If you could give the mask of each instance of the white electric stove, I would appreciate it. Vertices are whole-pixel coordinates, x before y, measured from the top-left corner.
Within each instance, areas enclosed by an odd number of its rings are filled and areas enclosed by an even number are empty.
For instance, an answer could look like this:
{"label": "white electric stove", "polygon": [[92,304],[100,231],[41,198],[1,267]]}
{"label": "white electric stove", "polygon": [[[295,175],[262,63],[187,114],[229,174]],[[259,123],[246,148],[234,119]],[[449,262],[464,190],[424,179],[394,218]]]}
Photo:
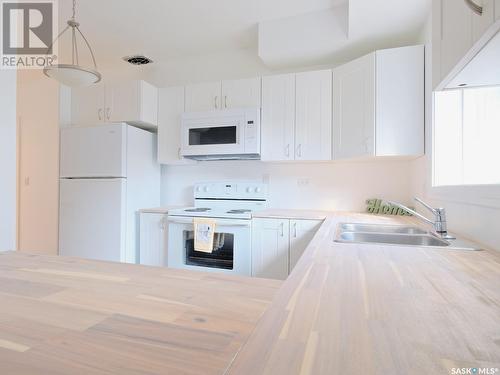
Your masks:
{"label": "white electric stove", "polygon": [[[238,182],[225,181],[221,182],[199,183],[194,186],[194,207],[170,210],[168,216],[168,267],[196,270],[224,272],[232,274],[251,275],[251,220],[252,212],[267,208],[267,185],[256,182]],[[194,229],[193,220],[198,217],[213,218],[216,225],[214,240],[214,247],[212,253],[198,252],[194,250]]]}

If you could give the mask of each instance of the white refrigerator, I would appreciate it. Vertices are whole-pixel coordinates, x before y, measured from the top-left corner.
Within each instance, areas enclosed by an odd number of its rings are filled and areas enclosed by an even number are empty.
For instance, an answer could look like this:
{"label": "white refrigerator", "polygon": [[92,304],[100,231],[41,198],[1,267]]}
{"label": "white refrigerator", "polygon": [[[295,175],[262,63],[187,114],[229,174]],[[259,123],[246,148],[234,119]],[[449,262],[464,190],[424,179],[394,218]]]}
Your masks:
{"label": "white refrigerator", "polygon": [[59,254],[63,256],[72,256],[93,259],[133,263],[138,262],[138,209],[159,206],[160,194],[160,167],[157,162],[156,153],[156,134],[125,124],[118,123],[86,127],[69,127],[61,130],[60,145],[60,199],[59,232]]}

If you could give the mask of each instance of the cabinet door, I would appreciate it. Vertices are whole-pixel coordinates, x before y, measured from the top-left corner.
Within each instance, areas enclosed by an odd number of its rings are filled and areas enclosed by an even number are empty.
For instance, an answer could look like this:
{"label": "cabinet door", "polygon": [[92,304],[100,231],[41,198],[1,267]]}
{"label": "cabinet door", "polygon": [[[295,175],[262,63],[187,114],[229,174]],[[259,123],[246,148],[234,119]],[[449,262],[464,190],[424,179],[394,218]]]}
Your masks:
{"label": "cabinet door", "polygon": [[138,120],[141,122],[157,126],[158,122],[158,108],[159,92],[158,88],[144,81],[139,81],[139,114],[140,116]]}
{"label": "cabinet door", "polygon": [[138,81],[127,81],[106,86],[105,107],[105,111],[106,121],[113,122],[123,122],[137,120],[139,119],[139,90]]}
{"label": "cabinet door", "polygon": [[480,16],[472,11],[472,22],[473,42],[474,42],[481,38],[485,32],[493,23],[495,19],[495,0],[474,0],[476,4],[477,4],[483,7],[483,12]]}
{"label": "cabinet door", "polygon": [[166,215],[153,213],[140,213],[140,237],[139,241],[140,245],[139,252],[139,263],[144,265],[157,266],[167,266],[167,251],[166,247],[167,241],[166,235],[167,235],[166,225],[167,221]]}
{"label": "cabinet door", "polygon": [[333,133],[335,159],[351,158],[374,154],[375,110],[375,54],[373,53],[334,69],[334,98],[333,103],[334,109],[334,135]]}
{"label": "cabinet door", "polygon": [[287,75],[268,76],[262,78],[262,111],[261,134],[261,152],[262,160],[271,161],[294,160],[294,154],[295,144],[294,140],[295,124],[295,74],[285,74]]}
{"label": "cabinet door", "polygon": [[185,91],[185,106],[186,112],[207,111],[222,108],[221,87],[221,82],[212,82],[208,83],[195,84],[186,86]]}
{"label": "cabinet door", "polygon": [[223,109],[244,108],[261,108],[261,78],[250,78],[252,79],[247,79],[224,81],[222,83],[222,100],[221,105]]}
{"label": "cabinet door", "polygon": [[105,101],[105,92],[103,83],[100,83],[89,87],[75,88],[72,89],[71,107],[72,116],[71,114],[73,125],[94,125],[105,121],[105,115],[104,111]]}
{"label": "cabinet door", "polygon": [[285,280],[288,275],[289,255],[289,220],[271,219],[254,219],[252,231],[252,276],[259,277]]}
{"label": "cabinet door", "polygon": [[332,70],[325,70],[310,72],[300,73],[296,75],[296,120],[295,143],[295,160],[332,160]]}
{"label": "cabinet door", "polygon": [[178,87],[163,88],[159,90],[159,104],[158,127],[158,162],[162,164],[186,164],[195,162],[182,158],[180,154],[181,146],[181,116],[184,111],[184,87],[180,86]]}
{"label": "cabinet door", "polygon": [[291,272],[304,252],[307,247],[322,224],[323,221],[317,220],[290,220],[290,259],[289,272]]}
{"label": "cabinet door", "polygon": [[472,12],[463,0],[442,0],[441,29],[442,29],[441,54],[441,74],[443,78],[447,76],[460,60],[472,46]]}

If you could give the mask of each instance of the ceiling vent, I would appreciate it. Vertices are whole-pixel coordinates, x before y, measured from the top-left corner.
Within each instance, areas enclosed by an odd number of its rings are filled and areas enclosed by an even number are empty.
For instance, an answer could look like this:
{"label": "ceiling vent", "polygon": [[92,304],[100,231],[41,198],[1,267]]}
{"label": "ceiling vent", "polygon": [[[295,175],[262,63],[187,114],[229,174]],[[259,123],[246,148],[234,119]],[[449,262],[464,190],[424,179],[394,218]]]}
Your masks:
{"label": "ceiling vent", "polygon": [[154,61],[149,58],[145,56],[141,55],[136,55],[132,56],[127,56],[122,59],[133,65],[139,66],[142,65],[146,65],[151,63]]}

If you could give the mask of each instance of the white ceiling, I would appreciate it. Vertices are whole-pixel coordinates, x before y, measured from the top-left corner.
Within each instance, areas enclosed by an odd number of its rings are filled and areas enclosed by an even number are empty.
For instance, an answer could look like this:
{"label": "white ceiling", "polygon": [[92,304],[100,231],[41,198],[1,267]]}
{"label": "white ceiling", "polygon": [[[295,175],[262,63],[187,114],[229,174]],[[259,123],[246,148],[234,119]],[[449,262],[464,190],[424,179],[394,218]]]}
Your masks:
{"label": "white ceiling", "polygon": [[[171,59],[205,55],[251,48],[257,50],[257,24],[262,21],[295,16],[310,12],[325,10],[346,2],[348,0],[141,0],[80,0],[77,5],[77,18],[81,25],[81,29],[88,38],[95,50],[98,61],[101,65],[118,64],[123,56],[139,53],[146,54],[158,63],[164,63]],[[418,30],[422,25],[430,7],[430,0],[349,0],[350,5],[356,12],[356,33],[364,33],[369,36],[375,33],[410,32]],[[60,5],[59,16],[61,24],[71,16],[71,0],[59,0]],[[67,39],[60,46],[67,50]],[[365,22],[367,27],[358,27]]]}

